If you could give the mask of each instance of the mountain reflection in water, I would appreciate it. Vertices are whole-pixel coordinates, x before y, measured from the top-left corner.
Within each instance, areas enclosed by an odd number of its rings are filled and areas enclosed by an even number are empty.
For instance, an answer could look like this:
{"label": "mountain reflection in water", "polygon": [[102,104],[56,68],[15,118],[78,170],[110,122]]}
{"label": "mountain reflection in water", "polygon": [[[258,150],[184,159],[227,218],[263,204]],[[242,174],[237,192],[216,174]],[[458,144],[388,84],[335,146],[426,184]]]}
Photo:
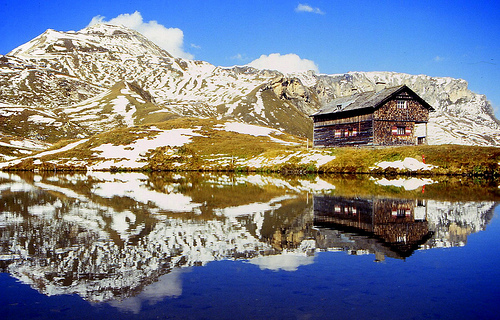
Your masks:
{"label": "mountain reflection in water", "polygon": [[[417,250],[465,245],[470,234],[484,229],[492,217],[499,189],[495,186],[447,182],[445,192],[439,181],[410,190],[398,187],[378,184],[376,179],[317,176],[292,177],[257,175],[232,175],[205,173],[180,174],[168,173],[159,174],[90,172],[86,174],[47,175],[30,173],[18,174],[0,173],[0,236],[1,242],[0,269],[47,295],[76,294],[89,301],[104,302],[138,313],[141,300],[155,301],[164,297],[182,295],[182,283],[179,277],[186,267],[201,266],[211,261],[230,259],[243,259],[264,269],[293,271],[301,266],[314,263],[316,253],[322,251],[345,251],[350,254],[375,254],[375,262],[390,258],[407,259]],[[474,191],[482,195],[476,201],[463,201]],[[354,185],[373,190],[365,193],[354,189]]]}

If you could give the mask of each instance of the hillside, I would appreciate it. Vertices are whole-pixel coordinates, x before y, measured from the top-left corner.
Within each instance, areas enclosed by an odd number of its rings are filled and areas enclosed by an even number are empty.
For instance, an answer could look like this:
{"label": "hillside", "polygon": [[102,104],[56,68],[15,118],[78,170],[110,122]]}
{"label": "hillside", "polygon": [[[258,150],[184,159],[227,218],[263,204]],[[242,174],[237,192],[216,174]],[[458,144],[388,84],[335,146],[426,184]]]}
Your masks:
{"label": "hillside", "polygon": [[244,170],[275,170],[287,165],[304,169],[311,165],[310,170],[335,158],[326,150],[307,150],[306,141],[278,130],[239,122],[192,118],[179,118],[155,124],[138,126],[131,128],[118,128],[88,138],[62,142],[49,149],[26,157],[0,163],[0,169],[79,170],[227,170],[233,171]]}
{"label": "hillside", "polygon": [[124,27],[100,24],[75,32],[60,32],[50,29],[29,42],[0,57],[0,156],[7,160],[29,151],[39,150],[64,139],[87,138],[114,128],[132,128],[139,125],[157,123],[182,117],[192,117],[225,121],[229,120],[270,127],[292,135],[312,138],[312,125],[309,115],[336,97],[352,94],[353,90],[366,91],[374,90],[376,82],[383,81],[389,86],[406,84],[431,104],[437,111],[431,114],[429,144],[452,144],[494,146],[500,145],[500,127],[485,96],[471,92],[465,80],[385,72],[354,72],[336,75],[306,73],[286,75],[273,71],[243,67],[221,68],[205,62],[175,58],[140,34]]}
{"label": "hillside", "polygon": [[113,129],[84,139],[66,140],[55,145],[49,149],[0,163],[0,170],[61,171],[222,171],[240,172],[323,173],[368,173],[372,174],[465,175],[500,176],[500,148],[490,147],[450,145],[440,146],[414,146],[377,149],[363,148],[312,149],[308,140],[270,128],[232,121],[181,117],[159,123]]}

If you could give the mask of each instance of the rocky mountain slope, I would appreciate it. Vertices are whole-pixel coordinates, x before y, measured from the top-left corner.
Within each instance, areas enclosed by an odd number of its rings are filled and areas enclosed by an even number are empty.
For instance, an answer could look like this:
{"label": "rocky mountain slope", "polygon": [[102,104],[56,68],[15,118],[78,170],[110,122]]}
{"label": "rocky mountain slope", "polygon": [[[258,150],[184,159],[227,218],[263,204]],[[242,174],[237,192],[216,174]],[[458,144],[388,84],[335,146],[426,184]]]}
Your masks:
{"label": "rocky mountain slope", "polygon": [[[353,90],[364,91],[374,90],[376,82],[385,82],[388,86],[407,84],[437,110],[431,117],[429,143],[434,144],[451,143],[474,145],[500,145],[500,127],[485,96],[474,93],[467,89],[467,83],[463,80],[386,72],[354,72],[336,75],[327,75],[308,73],[285,75],[278,72],[244,67],[221,68],[205,62],[175,58],[138,33],[124,27],[100,24],[75,32],[59,32],[50,29],[29,42],[0,57],[0,129],[3,145],[1,152],[4,157],[19,156],[19,149],[14,146],[27,139],[31,139],[33,144],[52,143],[65,138],[85,137],[117,127],[129,127],[146,123],[153,123],[184,116],[230,120],[272,127],[295,135],[311,138],[312,125],[309,115],[336,97],[352,94]],[[26,114],[39,113],[37,117],[23,117],[24,124],[20,125],[20,118],[8,116],[13,108]]]}

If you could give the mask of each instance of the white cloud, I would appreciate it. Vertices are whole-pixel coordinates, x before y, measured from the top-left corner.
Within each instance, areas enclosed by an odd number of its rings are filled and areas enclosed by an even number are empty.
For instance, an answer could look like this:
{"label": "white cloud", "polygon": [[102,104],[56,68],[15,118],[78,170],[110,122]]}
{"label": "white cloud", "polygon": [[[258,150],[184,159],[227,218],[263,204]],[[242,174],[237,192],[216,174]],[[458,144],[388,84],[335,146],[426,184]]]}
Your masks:
{"label": "white cloud", "polygon": [[316,7],[314,8],[307,4],[299,4],[295,9],[296,12],[305,12],[319,14],[324,14],[324,12],[320,9]]}
{"label": "white cloud", "polygon": [[436,56],[433,60],[436,62],[440,62],[444,60],[444,58],[439,56]]}
{"label": "white cloud", "polygon": [[231,57],[230,58],[230,59],[235,60],[242,61],[240,62],[251,60],[245,55],[247,54],[243,54],[239,53]]}
{"label": "white cloud", "polygon": [[108,21],[107,22],[103,16],[94,16],[89,24],[89,26],[100,23],[105,23],[115,25],[121,25],[139,32],[165,50],[174,56],[183,58],[192,59],[195,57],[191,54],[183,50],[183,30],[176,28],[167,28],[156,21],[153,20],[145,23],[140,12],[137,11],[132,14],[122,14]]}
{"label": "white cloud", "polygon": [[301,58],[295,54],[288,54],[282,55],[278,53],[274,53],[269,55],[260,55],[262,56],[246,65],[259,69],[263,69],[276,70],[285,73],[304,72],[310,70],[312,70],[318,73],[319,71],[318,66],[311,60]]}

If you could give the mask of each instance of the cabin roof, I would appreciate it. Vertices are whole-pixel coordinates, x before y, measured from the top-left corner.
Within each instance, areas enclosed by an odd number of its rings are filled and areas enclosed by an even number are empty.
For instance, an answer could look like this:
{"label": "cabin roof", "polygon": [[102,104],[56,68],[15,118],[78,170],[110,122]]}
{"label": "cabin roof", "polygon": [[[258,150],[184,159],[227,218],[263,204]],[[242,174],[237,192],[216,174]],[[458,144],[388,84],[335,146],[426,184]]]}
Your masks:
{"label": "cabin roof", "polygon": [[401,85],[401,86],[386,88],[377,92],[373,91],[358,93],[350,96],[340,97],[333,100],[311,116],[316,116],[330,114],[337,114],[340,116],[344,113],[350,113],[358,111],[365,111],[366,113],[373,112],[379,107],[396,95],[404,91],[408,92],[412,96],[423,105],[423,106],[431,111],[435,109],[431,106],[405,85]]}

